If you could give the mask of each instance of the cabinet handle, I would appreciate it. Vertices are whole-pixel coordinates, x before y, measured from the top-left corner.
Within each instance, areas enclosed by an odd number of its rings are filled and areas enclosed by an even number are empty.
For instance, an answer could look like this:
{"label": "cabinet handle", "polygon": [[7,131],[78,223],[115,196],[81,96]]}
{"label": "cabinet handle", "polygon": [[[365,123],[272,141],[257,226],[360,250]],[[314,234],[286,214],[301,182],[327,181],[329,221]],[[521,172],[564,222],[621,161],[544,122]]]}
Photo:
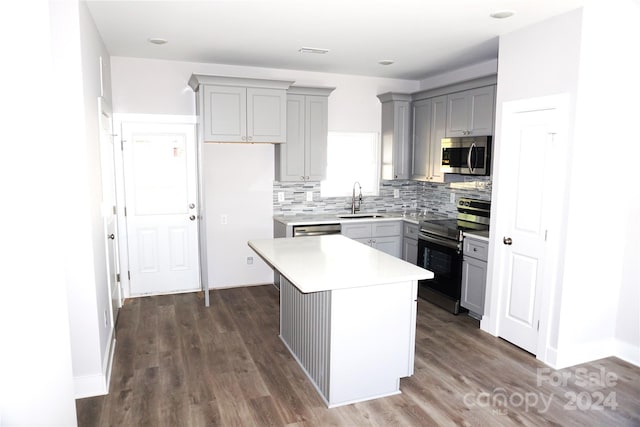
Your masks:
{"label": "cabinet handle", "polygon": [[509,237],[504,237],[503,240],[503,244],[508,245],[512,245],[512,239]]}
{"label": "cabinet handle", "polygon": [[252,137],[250,135],[247,139],[248,141],[252,141]]}
{"label": "cabinet handle", "polygon": [[242,141],[246,141],[247,140],[246,136],[243,136],[241,137]]}

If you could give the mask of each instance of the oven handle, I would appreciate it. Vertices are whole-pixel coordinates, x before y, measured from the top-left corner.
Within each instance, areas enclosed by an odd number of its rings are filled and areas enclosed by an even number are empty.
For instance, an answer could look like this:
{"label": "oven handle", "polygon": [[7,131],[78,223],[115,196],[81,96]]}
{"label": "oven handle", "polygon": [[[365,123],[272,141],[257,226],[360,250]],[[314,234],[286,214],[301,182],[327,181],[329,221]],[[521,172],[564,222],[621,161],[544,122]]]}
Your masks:
{"label": "oven handle", "polygon": [[429,242],[439,244],[448,248],[457,249],[460,253],[460,246],[458,242],[447,239],[436,237],[431,235],[427,235],[419,232],[419,239]]}

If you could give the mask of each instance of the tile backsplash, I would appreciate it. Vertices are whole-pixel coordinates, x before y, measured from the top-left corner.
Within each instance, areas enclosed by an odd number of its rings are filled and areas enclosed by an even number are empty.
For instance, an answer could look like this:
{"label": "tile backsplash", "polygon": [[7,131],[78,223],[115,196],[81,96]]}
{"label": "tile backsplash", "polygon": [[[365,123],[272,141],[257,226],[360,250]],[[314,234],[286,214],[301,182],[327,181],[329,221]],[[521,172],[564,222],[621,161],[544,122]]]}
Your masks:
{"label": "tile backsplash", "polygon": [[[491,182],[489,178],[474,178],[474,180],[465,182],[433,183],[395,180],[391,181],[381,181],[379,196],[363,196],[361,212],[400,212],[404,210],[408,212],[425,211],[449,217],[456,217],[456,203],[451,203],[451,194],[454,193],[456,202],[460,196],[486,200],[491,200]],[[318,213],[345,213],[351,210],[351,197],[334,197],[322,198],[320,194],[320,182],[293,183],[289,182],[274,182],[273,189],[273,209],[274,215],[288,215]],[[313,202],[306,201],[306,195],[310,190],[313,194]],[[280,192],[284,193],[284,201],[278,202],[278,196]],[[399,198],[394,198],[394,189],[399,189]]]}

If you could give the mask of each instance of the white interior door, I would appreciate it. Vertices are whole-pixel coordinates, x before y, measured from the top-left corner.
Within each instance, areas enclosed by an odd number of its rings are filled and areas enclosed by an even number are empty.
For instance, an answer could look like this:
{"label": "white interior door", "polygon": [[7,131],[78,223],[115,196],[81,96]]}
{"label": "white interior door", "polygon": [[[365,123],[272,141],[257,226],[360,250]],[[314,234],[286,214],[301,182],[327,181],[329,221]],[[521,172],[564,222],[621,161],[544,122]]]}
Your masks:
{"label": "white interior door", "polygon": [[555,164],[554,153],[557,147],[554,147],[558,116],[556,109],[547,107],[524,106],[511,112],[506,107],[503,116],[503,131],[499,169],[500,189],[497,195],[497,214],[496,253],[499,264],[499,288],[502,294],[498,317],[498,335],[533,354],[537,354],[541,293],[545,278],[547,246],[548,212],[562,206],[549,206],[549,201],[554,199],[553,195],[556,190],[552,188]]}
{"label": "white interior door", "polygon": [[191,291],[200,289],[197,230],[196,155],[195,128],[192,124],[137,123],[122,123],[125,193],[127,211],[128,248],[130,268],[130,296],[136,296]]}
{"label": "white interior door", "polygon": [[116,203],[115,152],[113,133],[113,125],[111,108],[102,97],[98,97],[100,135],[102,181],[102,206],[106,243],[108,284],[111,301],[112,319],[111,325],[115,325],[122,300],[118,249],[117,245],[118,227],[116,212]]}

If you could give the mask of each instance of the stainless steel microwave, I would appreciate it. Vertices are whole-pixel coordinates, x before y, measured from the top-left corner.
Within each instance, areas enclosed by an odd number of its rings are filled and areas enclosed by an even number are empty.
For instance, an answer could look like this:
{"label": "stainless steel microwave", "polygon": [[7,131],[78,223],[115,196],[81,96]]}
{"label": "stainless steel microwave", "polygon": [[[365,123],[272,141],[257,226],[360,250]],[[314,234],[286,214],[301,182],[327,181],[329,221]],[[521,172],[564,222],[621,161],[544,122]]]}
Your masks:
{"label": "stainless steel microwave", "polygon": [[491,153],[491,136],[480,136],[476,137],[467,137],[445,138],[441,139],[442,159],[441,171],[445,173],[453,173],[467,175],[490,175]]}

